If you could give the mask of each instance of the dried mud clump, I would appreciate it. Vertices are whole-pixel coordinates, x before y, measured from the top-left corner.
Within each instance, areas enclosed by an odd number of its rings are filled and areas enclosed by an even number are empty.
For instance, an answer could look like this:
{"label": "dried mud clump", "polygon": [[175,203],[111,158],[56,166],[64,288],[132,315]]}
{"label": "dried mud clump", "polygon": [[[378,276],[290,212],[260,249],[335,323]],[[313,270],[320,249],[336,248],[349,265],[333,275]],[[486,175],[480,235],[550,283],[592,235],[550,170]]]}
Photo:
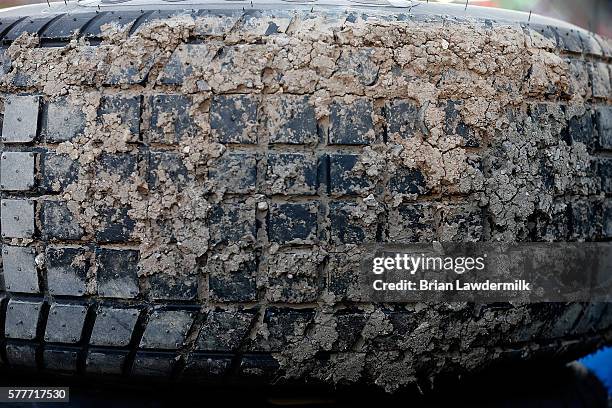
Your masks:
{"label": "dried mud clump", "polygon": [[[262,19],[227,15],[196,17],[182,15],[147,23],[131,34],[129,26],[106,25],[99,46],[75,39],[63,47],[40,47],[38,37],[24,33],[0,58],[0,79],[3,92],[27,91],[44,95],[47,104],[66,98],[69,107],[83,114],[83,126],[60,142],[45,140],[45,148],[68,159],[75,174],[54,182],[50,198],[65,204],[75,240],[130,247],[138,251],[138,296],[145,299],[197,300],[210,315],[210,332],[234,326],[228,313],[213,320],[214,308],[242,302],[259,310],[252,323],[250,314],[215,344],[201,338],[200,346],[270,352],[286,378],[306,377],[333,383],[352,383],[367,379],[390,391],[415,382],[422,372],[436,373],[445,366],[475,368],[488,361],[492,332],[522,337],[511,331],[531,320],[529,308],[516,307],[514,324],[498,313],[475,319],[465,305],[405,305],[383,308],[369,304],[359,284],[359,263],[367,252],[362,243],[389,242],[565,239],[553,223],[576,200],[601,200],[601,179],[595,173],[591,142],[580,139],[584,116],[592,114],[580,66],[564,57],[546,37],[516,25],[475,21],[403,21],[370,10],[371,16],[294,12]],[[88,274],[88,293],[97,293],[97,269]],[[602,105],[610,101],[610,93],[599,98]]]}

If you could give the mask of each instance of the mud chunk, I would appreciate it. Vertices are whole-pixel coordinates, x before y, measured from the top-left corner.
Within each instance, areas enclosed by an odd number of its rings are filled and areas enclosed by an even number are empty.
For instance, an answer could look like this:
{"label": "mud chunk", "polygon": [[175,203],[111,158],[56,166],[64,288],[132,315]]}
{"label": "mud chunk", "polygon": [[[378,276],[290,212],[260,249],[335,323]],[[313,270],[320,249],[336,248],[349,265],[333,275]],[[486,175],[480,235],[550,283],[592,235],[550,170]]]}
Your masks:
{"label": "mud chunk", "polygon": [[254,254],[250,254],[244,258],[231,263],[226,263],[219,257],[214,258],[209,261],[206,268],[209,274],[208,285],[209,283],[209,295],[212,300],[223,302],[243,302],[256,300],[257,296],[256,280],[257,264]]}
{"label": "mud chunk", "polygon": [[593,62],[591,68],[591,76],[593,93],[593,97],[609,99],[612,95],[612,91],[610,79],[610,73],[608,68],[608,64],[601,62]]}
{"label": "mud chunk", "polygon": [[316,193],[317,185],[317,159],[311,156],[298,153],[269,153],[267,159],[267,170],[266,181],[268,189],[271,194],[281,194],[285,195],[296,194],[304,194],[311,195]]}
{"label": "mud chunk", "polygon": [[208,351],[235,351],[242,343],[249,332],[251,326],[256,316],[256,309],[250,309],[235,311],[216,309],[211,311],[207,315],[206,320],[198,337],[197,346],[197,350]]}
{"label": "mud chunk", "polygon": [[335,77],[339,76],[357,79],[361,85],[368,86],[373,85],[376,81],[378,77],[379,67],[373,60],[374,49],[368,48],[362,48],[344,47],[337,63],[337,69]]}
{"label": "mud chunk", "polygon": [[101,101],[99,111],[99,116],[103,124],[109,125],[118,121],[121,126],[128,130],[131,136],[130,141],[137,142],[139,138],[140,132],[141,96],[126,97],[128,96],[104,96]]}
{"label": "mud chunk", "polygon": [[337,195],[356,195],[367,194],[373,189],[375,182],[369,179],[362,166],[356,167],[359,162],[360,156],[352,154],[333,154],[329,156],[330,170],[329,176],[330,178],[330,193]]}
{"label": "mud chunk", "polygon": [[[407,311],[384,311],[384,320],[390,323],[392,327],[392,330],[388,330],[388,334],[381,333],[368,341],[374,348],[382,350],[390,350],[399,345],[404,344],[417,327],[419,322],[419,320],[414,313]],[[378,316],[373,316],[370,318],[381,318]]]}
{"label": "mud chunk", "polygon": [[89,266],[89,257],[85,248],[55,247],[48,247],[46,250],[46,257],[47,277],[49,292],[53,295],[60,295],[83,296],[86,290],[86,285],[87,273]]}
{"label": "mud chunk", "polygon": [[246,153],[227,153],[220,157],[209,171],[209,178],[215,182],[217,190],[224,190],[231,193],[245,193],[252,192],[256,189],[257,162],[255,154]]}
{"label": "mud chunk", "polygon": [[334,100],[330,107],[329,143],[334,144],[357,145],[369,145],[375,140],[375,134],[373,128],[372,113],[373,109],[370,101],[366,99],[358,99],[352,102],[347,103],[342,100]]}
{"label": "mud chunk", "polygon": [[79,165],[77,161],[71,159],[68,155],[62,154],[57,154],[52,151],[48,151],[41,154],[41,186],[45,192],[61,192],[69,185],[73,183],[77,180]]}
{"label": "mud chunk", "polygon": [[156,274],[149,277],[150,293],[153,299],[172,300],[193,300],[197,294],[197,276],[190,274],[173,277],[163,274]]}
{"label": "mud chunk", "polygon": [[182,95],[168,95],[160,94],[148,98],[148,102],[151,113],[149,129],[149,141],[155,143],[175,144],[183,140],[194,134],[197,128],[190,114],[190,110],[193,102],[190,97]]}
{"label": "mud chunk", "polygon": [[318,208],[316,203],[285,203],[283,204],[273,204],[270,211],[269,228],[269,238],[271,242],[286,243],[296,242],[307,243],[311,243],[316,239],[317,229],[317,218]]}
{"label": "mud chunk", "polygon": [[404,204],[392,210],[389,215],[389,242],[397,243],[430,242],[435,239],[435,228],[434,211],[431,205],[415,203],[413,204]]}
{"label": "mud chunk", "polygon": [[150,152],[149,173],[149,185],[152,190],[157,190],[162,188],[163,184],[169,181],[181,187],[185,187],[190,179],[187,169],[181,157],[178,153],[168,152]]}
{"label": "mud chunk", "polygon": [[84,133],[85,129],[85,114],[81,106],[72,103],[66,98],[59,98],[48,103],[44,119],[45,121],[43,125],[46,141],[52,143],[60,143],[65,141],[69,141]]}
{"label": "mud chunk", "polygon": [[117,298],[134,298],[138,293],[138,277],[137,279],[139,253],[135,250],[118,250],[112,249],[100,248],[96,250],[96,259],[98,290],[99,295],[106,297]]}
{"label": "mud chunk", "polygon": [[212,207],[208,217],[208,223],[210,231],[210,242],[214,244],[225,243],[238,242],[242,240],[252,238],[256,235],[255,230],[255,209],[253,205],[239,202],[228,202],[219,204]]}
{"label": "mud chunk", "polygon": [[248,95],[233,95],[231,96],[218,96],[214,97],[210,108],[210,123],[213,134],[219,142],[224,143],[257,144],[257,118],[258,100],[256,97]]}
{"label": "mud chunk", "polygon": [[387,102],[384,110],[387,127],[387,133],[390,134],[394,133],[405,139],[412,137],[416,132],[420,131],[422,125],[419,116],[419,110],[412,100],[406,100],[396,99]]}
{"label": "mud chunk", "polygon": [[68,207],[66,202],[50,201],[43,201],[41,215],[41,224],[43,227],[43,237],[47,240],[80,240],[84,235],[84,231]]}
{"label": "mud chunk", "polygon": [[338,301],[344,300],[353,301],[359,301],[363,300],[362,288],[362,284],[361,280],[363,276],[361,269],[361,262],[365,255],[360,250],[356,249],[350,251],[338,253],[331,253],[329,256],[329,264],[327,269],[330,271],[327,285],[329,290]]}
{"label": "mud chunk", "polygon": [[171,310],[156,309],[152,313],[148,321],[139,346],[143,348],[164,349],[176,349],[182,346],[188,331],[193,321],[193,313],[185,310]]}
{"label": "mud chunk", "polygon": [[126,242],[131,240],[136,223],[128,214],[129,208],[123,207],[116,207],[98,206],[97,210],[102,220],[102,224],[96,231],[96,240],[101,243],[118,242]]}
{"label": "mud chunk", "polygon": [[376,235],[376,225],[367,225],[355,214],[359,207],[355,202],[330,202],[329,209],[329,217],[331,225],[331,237],[332,241],[338,244],[349,244],[369,242],[373,242]]}
{"label": "mud chunk", "polygon": [[602,148],[607,149],[612,149],[612,107],[608,106],[604,106],[596,108],[595,117],[596,127],[598,131],[599,137],[599,143]]}
{"label": "mud chunk", "polygon": [[305,252],[300,252],[278,253],[271,256],[268,262],[265,287],[267,288],[266,295],[267,299],[272,302],[304,303],[316,301],[322,288],[323,281],[323,277],[320,270],[322,267],[322,257],[318,256],[310,251]]}
{"label": "mud chunk", "polygon": [[410,168],[400,167],[389,180],[389,189],[392,194],[414,194],[423,195],[429,193],[425,178],[420,170],[415,168],[414,169]]}
{"label": "mud chunk", "polygon": [[478,147],[480,143],[478,136],[473,128],[466,124],[463,119],[460,110],[461,106],[464,102],[457,100],[448,100],[444,106],[445,116],[445,133],[448,135],[457,135],[462,137],[464,141],[463,145],[467,147]]}
{"label": "mud chunk", "polygon": [[288,144],[315,144],[318,140],[317,125],[314,108],[310,103],[308,96],[286,95],[280,95],[278,96],[271,96],[264,105],[264,109],[266,128],[270,143],[275,144],[285,143]]}
{"label": "mud chunk", "polygon": [[451,205],[443,207],[439,212],[440,216],[439,240],[443,242],[473,242],[482,240],[483,236],[483,214],[481,209],[475,205],[465,204]]}

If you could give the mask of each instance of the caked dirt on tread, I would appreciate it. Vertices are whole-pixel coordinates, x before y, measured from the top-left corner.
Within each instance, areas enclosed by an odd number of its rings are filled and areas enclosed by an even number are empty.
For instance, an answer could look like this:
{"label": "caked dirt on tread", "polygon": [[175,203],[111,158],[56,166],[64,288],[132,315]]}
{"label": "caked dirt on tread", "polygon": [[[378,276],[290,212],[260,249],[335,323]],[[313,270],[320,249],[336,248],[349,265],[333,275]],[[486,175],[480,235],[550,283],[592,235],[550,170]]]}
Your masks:
{"label": "caked dirt on tread", "polygon": [[[209,292],[209,275],[230,284],[246,266],[257,262],[256,292],[248,302],[266,305],[278,303],[317,308],[313,320],[297,321],[282,351],[273,354],[287,378],[308,376],[332,383],[354,383],[366,375],[388,391],[417,381],[417,371],[440,372],[446,366],[476,367],[493,356],[477,342],[484,335],[522,325],[529,331],[530,308],[517,307],[511,316],[490,316],[487,324],[449,317],[470,312],[469,305],[406,305],[401,307],[420,316],[419,324],[389,349],[377,347],[395,330],[389,316],[373,305],[363,304],[364,322],[356,343],[343,353],[333,353],[326,362],[314,358],[322,352],[331,352],[339,340],[338,302],[368,302],[358,284],[359,263],[367,250],[338,236],[306,236],[283,243],[271,242],[262,231],[270,221],[271,206],[280,197],[298,194],[327,201],[326,186],[310,185],[299,162],[268,163],[258,167],[257,190],[232,184],[232,180],[250,178],[240,160],[213,172],[218,161],[233,154],[212,122],[227,120],[213,105],[217,95],[232,95],[233,112],[243,112],[230,120],[245,125],[231,142],[264,144],[302,109],[313,109],[319,133],[330,140],[354,132],[359,134],[360,156],[344,177],[344,187],[328,195],[343,198],[347,189],[358,196],[334,209],[366,234],[360,239],[376,241],[377,226],[387,213],[390,227],[382,232],[391,242],[503,240],[510,241],[533,239],[535,217],[549,221],[566,212],[569,201],[590,202],[604,199],[586,143],[566,143],[562,134],[570,122],[591,108],[567,60],[555,52],[556,45],[535,31],[498,23],[424,21],[407,23],[376,18],[344,20],[321,13],[296,13],[286,18],[269,17],[278,32],[264,36],[269,20],[179,16],[146,24],[130,35],[128,26],[106,25],[100,45],[74,40],[63,48],[40,48],[38,37],[24,34],[5,52],[11,66],[1,78],[4,93],[24,86],[53,100],[65,98],[86,116],[84,134],[53,147],[79,164],[76,180],[51,199],[65,202],[74,221],[88,238],[123,218],[105,214],[106,209],[125,209],[134,226],[126,233],[139,250],[139,291],[149,297],[149,279],[163,277],[171,287],[189,279],[198,281],[198,299],[208,310],[225,301]],[[143,107],[141,139],[117,113],[100,113],[106,97],[118,95],[125,97],[177,92],[190,98],[187,114],[193,126],[186,132],[177,135],[180,107],[157,115]],[[224,201],[252,210],[263,227],[231,243],[220,243],[207,222],[215,205]],[[161,153],[163,165],[150,173],[144,159],[122,174],[115,164],[101,165],[107,155],[138,156],[143,142]],[[251,332],[245,349],[270,350],[268,330],[260,315]],[[399,186],[394,195],[378,188],[400,174],[408,174],[410,189]],[[411,228],[402,228],[399,210],[408,203],[414,208]],[[458,343],[451,362],[435,355],[441,344]],[[317,137],[307,140],[303,152],[316,163],[315,153],[322,151]],[[560,232],[551,227],[536,237],[541,240],[558,240]],[[96,270],[91,268],[87,292],[96,294]],[[330,222],[315,209],[311,212],[323,231]],[[221,214],[219,225],[250,223]],[[291,132],[279,136],[282,143],[292,144],[297,135]],[[297,111],[284,103],[281,96],[302,107]],[[562,98],[568,109],[553,103]],[[249,196],[237,202],[239,193]],[[281,222],[293,222],[284,214]]]}

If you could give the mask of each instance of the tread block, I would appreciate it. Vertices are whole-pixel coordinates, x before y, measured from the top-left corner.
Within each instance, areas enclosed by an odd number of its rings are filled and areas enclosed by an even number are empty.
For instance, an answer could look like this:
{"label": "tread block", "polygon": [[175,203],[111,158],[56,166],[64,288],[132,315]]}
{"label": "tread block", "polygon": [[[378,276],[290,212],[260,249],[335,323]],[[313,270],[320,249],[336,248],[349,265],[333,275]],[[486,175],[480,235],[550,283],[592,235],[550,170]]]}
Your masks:
{"label": "tread block", "polygon": [[238,373],[242,377],[260,378],[262,380],[271,378],[276,375],[280,365],[274,357],[270,355],[246,355],[241,358]]}
{"label": "tread block", "polygon": [[350,351],[358,340],[365,325],[367,319],[363,312],[357,311],[352,311],[342,310],[336,314],[336,330],[338,334],[338,338],[334,344],[333,350],[342,351]]}
{"label": "tread block", "polygon": [[166,275],[156,275],[158,274],[149,277],[150,293],[151,297],[156,300],[191,300],[195,299],[197,295],[198,279],[198,275],[182,275],[174,279],[172,279]]}
{"label": "tread block", "polygon": [[351,202],[346,202],[338,201],[329,203],[329,217],[331,225],[330,231],[332,241],[336,243],[354,244],[355,243],[370,242],[375,241],[377,225],[375,224],[368,225],[361,221],[361,217],[352,217],[351,214],[356,211],[358,204]]}
{"label": "tread block", "polygon": [[177,185],[177,187],[185,187],[191,178],[184,163],[180,154],[169,152],[150,152],[149,175],[149,185],[151,189],[164,189],[164,184],[169,182]]}
{"label": "tread block", "polygon": [[89,254],[85,248],[53,247],[46,248],[46,259],[47,277],[49,293],[53,295],[61,295],[82,296],[85,294],[87,286],[87,272],[89,268]]}
{"label": "tread block", "polygon": [[425,178],[419,169],[413,169],[400,166],[389,180],[389,189],[392,194],[414,194],[423,195],[429,193],[430,191],[427,186]]}
{"label": "tread block", "polygon": [[198,129],[193,119],[189,113],[193,103],[190,97],[182,95],[172,95],[161,94],[149,97],[148,101],[151,111],[149,141],[154,143],[175,144],[182,140],[184,140],[195,133]]}
{"label": "tread block", "polygon": [[64,15],[44,30],[40,37],[44,40],[68,40],[78,35],[82,31],[80,30],[99,15],[96,13],[73,13]]}
{"label": "tread block", "polygon": [[[170,59],[158,77],[157,82],[166,85],[180,85],[195,74],[206,71],[210,67],[209,65],[215,56],[219,48],[218,44],[180,44],[174,51]],[[210,90],[210,86],[203,80],[198,80],[196,84],[199,91],[206,91]]]}
{"label": "tread block", "polygon": [[605,238],[612,238],[612,200],[605,200],[603,206],[603,233]]}
{"label": "tread block", "polygon": [[71,159],[67,154],[57,154],[51,151],[48,151],[41,154],[41,185],[43,190],[47,192],[61,192],[72,183],[76,182],[78,176],[79,166],[78,161]]}
{"label": "tread block", "polygon": [[385,110],[385,117],[387,125],[387,131],[388,135],[396,134],[402,138],[407,139],[413,137],[415,133],[421,129],[421,122],[419,118],[419,110],[412,100],[407,100],[395,99],[386,103]]}
{"label": "tread block", "polygon": [[8,342],[6,346],[6,354],[8,362],[11,366],[15,366],[33,368],[37,368],[36,355],[36,346],[29,344],[19,344]]}
{"label": "tread block", "polygon": [[98,346],[105,346],[124,347],[128,345],[131,339],[132,334],[139,315],[139,310],[135,308],[117,308],[110,306],[100,306],[97,311],[96,318],[90,341],[90,344]]}
{"label": "tread block", "polygon": [[257,272],[257,263],[254,254],[250,254],[248,258],[239,260],[236,266],[229,271],[224,262],[219,256],[213,256],[206,266],[209,273],[208,279],[209,295],[211,299],[222,302],[243,302],[256,300],[257,296],[256,276]]}
{"label": "tread block", "polygon": [[214,244],[237,242],[243,240],[243,237],[253,240],[256,234],[256,228],[255,207],[250,204],[238,202],[232,202],[230,203],[222,203],[214,206],[209,213],[208,221],[210,232],[210,242]]}
{"label": "tread block", "polygon": [[266,180],[268,189],[271,194],[298,194],[311,195],[316,193],[317,187],[317,159],[311,156],[298,153],[269,153],[267,160],[267,171]]}
{"label": "tread block", "polygon": [[248,334],[256,315],[256,309],[240,310],[225,310],[217,309],[208,312],[207,317],[199,334],[197,342],[197,350],[206,351],[236,351]]}
{"label": "tread block", "polygon": [[571,238],[583,240],[592,241],[599,237],[600,227],[602,214],[601,211],[601,206],[597,203],[585,201],[574,201],[571,205],[571,218],[572,233]]}
{"label": "tread block", "polygon": [[330,190],[332,194],[341,195],[354,195],[369,194],[374,187],[373,181],[368,178],[364,167],[360,162],[360,155],[350,154],[333,154],[329,156],[330,168]]}
{"label": "tread block", "polygon": [[313,319],[316,312],[312,309],[297,309],[274,307],[266,308],[264,319],[269,334],[267,340],[267,344],[270,351],[280,351],[285,349],[288,339],[295,338],[303,338],[306,333],[306,329]]}
{"label": "tread block", "polygon": [[72,140],[78,136],[83,135],[85,130],[86,124],[85,114],[81,106],[70,102],[66,97],[48,102],[45,116],[44,131],[46,141],[52,143],[59,143]]}
{"label": "tread block", "polygon": [[588,33],[578,32],[581,39],[584,52],[592,55],[603,56],[603,50],[601,46],[594,36],[593,36]]}
{"label": "tread block", "polygon": [[50,307],[45,334],[44,338],[45,342],[74,344],[80,341],[82,333],[88,306],[84,304],[72,304],[52,303]]}
{"label": "tread block", "polygon": [[232,360],[231,356],[225,355],[216,355],[207,353],[195,352],[189,355],[183,374],[184,378],[189,380],[193,379],[217,377],[223,376],[228,373],[229,369],[231,368]]}
{"label": "tread block", "polygon": [[284,203],[280,204],[276,203],[272,204],[269,217],[269,237],[270,241],[280,243],[311,243],[316,240],[318,228],[317,224],[318,210],[318,205],[315,201],[311,203]]}
{"label": "tread block", "polygon": [[[12,65],[12,62],[10,58],[6,53],[5,49],[0,48],[0,81],[4,80],[6,74],[9,73]],[[1,36],[0,34],[0,38],[1,40]]]}
{"label": "tread block", "polygon": [[38,131],[38,121],[40,105],[40,96],[24,96],[8,95],[5,99],[5,105],[2,134],[2,140],[6,143],[26,143],[31,142],[36,138]]}
{"label": "tread block", "polygon": [[129,351],[117,350],[108,350],[97,348],[90,348],[86,360],[86,372],[90,374],[111,375],[118,375],[122,374],[122,370]]}
{"label": "tread block", "polygon": [[216,96],[213,100],[210,109],[210,124],[213,135],[219,142],[224,143],[257,144],[257,125],[258,115],[257,115],[259,99],[249,95],[240,95],[238,96]]}
{"label": "tread block", "polygon": [[139,251],[135,250],[122,250],[102,248],[96,249],[96,262],[98,289],[98,295],[113,298],[134,298],[138,293],[138,269]]}
{"label": "tread block", "polygon": [[266,286],[269,289],[266,291],[267,299],[272,302],[301,303],[313,302],[317,300],[322,290],[323,282],[324,277],[321,272],[323,258],[309,252],[296,251],[285,253],[278,253],[271,255],[267,265]]}
{"label": "tread block", "polygon": [[599,143],[602,148],[607,149],[612,149],[612,106],[604,106],[596,108],[594,117],[599,137]]}
{"label": "tread block", "polygon": [[177,357],[174,353],[160,352],[152,352],[138,351],[135,356],[134,363],[132,369],[132,375],[137,376],[150,377],[166,377],[170,376]]}
{"label": "tread block", "polygon": [[375,133],[373,127],[372,115],[373,111],[372,103],[366,99],[358,99],[351,103],[346,103],[339,100],[334,100],[330,107],[329,144],[358,145],[368,145],[375,141]]}
{"label": "tread block", "polygon": [[49,15],[49,16],[33,18],[25,18],[20,22],[16,24],[8,31],[4,37],[4,41],[14,41],[21,35],[25,33],[32,34],[37,34],[50,22],[57,16],[54,15]]}
{"label": "tread block", "polygon": [[342,49],[340,57],[337,62],[337,70],[335,75],[342,77],[348,77],[364,86],[370,86],[374,84],[378,78],[379,70],[378,64],[373,60],[375,55],[375,49],[371,48],[360,48],[346,47]]}
{"label": "tread block", "polygon": [[34,222],[34,202],[31,200],[21,200],[5,199],[1,201],[1,215],[0,219],[1,223],[2,236],[8,238],[31,238],[34,234],[35,229]]}
{"label": "tread block", "polygon": [[404,204],[390,211],[389,220],[389,241],[396,243],[429,242],[435,240],[435,228],[434,211],[431,205],[414,203],[416,204]]}
{"label": "tread block", "polygon": [[5,337],[10,338],[32,340],[36,338],[40,312],[44,301],[22,300],[10,299],[8,305],[6,313],[5,330]]}
{"label": "tread block", "polygon": [[604,193],[612,193],[612,159],[600,159],[598,166],[599,174],[601,181],[601,188]]}
{"label": "tread block", "polygon": [[139,11],[122,10],[119,12],[111,11],[109,12],[101,13],[99,18],[89,24],[81,33],[85,38],[95,38],[102,39],[102,26],[109,24],[109,23],[118,24],[123,27],[131,26],[137,19],[143,15],[144,11],[138,10]]}
{"label": "tread block", "polygon": [[571,29],[560,28],[556,27],[555,29],[557,33],[557,43],[558,47],[565,51],[568,51],[578,53],[582,53],[583,49],[582,40],[577,30]]}
{"label": "tread block", "polygon": [[72,373],[76,371],[77,367],[78,349],[73,349],[46,347],[43,352],[43,356],[44,368],[48,370],[57,371],[68,372]]}
{"label": "tread block", "polygon": [[481,146],[477,135],[473,128],[472,128],[465,123],[459,109],[463,103],[462,101],[454,100],[448,100],[444,108],[445,112],[445,134],[450,135],[457,135],[463,138],[463,146],[472,147],[476,147]]}
{"label": "tread block", "polygon": [[96,231],[96,240],[101,243],[120,242],[128,242],[132,237],[136,223],[128,214],[130,208],[124,207],[103,207],[97,209],[103,221],[102,225]]}
{"label": "tread block", "polygon": [[26,191],[34,188],[34,175],[35,155],[31,152],[3,152],[0,158],[0,188],[5,191]]}
{"label": "tread block", "polygon": [[140,131],[141,101],[141,96],[136,96],[130,97],[118,95],[112,96],[104,96],[101,101],[99,111],[99,116],[102,123],[105,123],[105,115],[110,115],[109,121],[113,122],[118,119],[125,128],[132,136],[130,141],[137,142],[139,137]]}
{"label": "tread block", "polygon": [[138,156],[133,154],[115,154],[103,153],[99,158],[96,164],[96,172],[98,177],[104,177],[105,175],[118,176],[123,180],[130,178],[131,174],[138,173]]}
{"label": "tread block", "polygon": [[569,58],[565,61],[569,64],[570,82],[569,94],[573,95],[578,94],[585,98],[590,98],[591,94],[590,76],[590,67],[588,63],[582,60],[573,58]]}
{"label": "tread block", "polygon": [[318,132],[314,106],[310,104],[308,96],[286,95],[273,96],[264,104],[264,108],[266,124],[270,144],[316,144],[318,140]]}
{"label": "tread block", "polygon": [[43,232],[43,237],[47,240],[80,240],[84,235],[86,231],[81,227],[68,207],[66,202],[52,201],[42,201],[41,221]]}
{"label": "tread block", "polygon": [[2,266],[6,291],[25,293],[36,293],[40,292],[37,271],[35,260],[36,255],[33,248],[4,245],[2,251]]}
{"label": "tread block", "polygon": [[216,165],[209,170],[209,176],[211,180],[217,184],[216,190],[224,190],[231,193],[246,193],[255,191],[256,187],[257,167],[257,162],[256,155],[248,153],[226,153],[216,161]]}
{"label": "tread block", "polygon": [[193,313],[185,310],[154,310],[149,318],[147,325],[140,343],[140,348],[159,349],[176,349],[182,346],[188,331],[192,324],[194,315]]}
{"label": "tread block", "polygon": [[583,143],[591,150],[596,149],[597,139],[593,137],[594,129],[593,117],[589,111],[588,111],[581,116],[573,116],[568,120],[567,131],[572,143]]}
{"label": "tread block", "polygon": [[612,91],[610,79],[610,72],[607,64],[603,62],[595,62],[591,64],[591,69],[592,91],[593,97],[609,99],[612,95]]}
{"label": "tread block", "polygon": [[440,218],[439,241],[444,242],[476,242],[482,240],[483,236],[483,216],[482,209],[475,205],[465,204],[460,204],[456,205],[451,205],[447,206],[440,211]]}

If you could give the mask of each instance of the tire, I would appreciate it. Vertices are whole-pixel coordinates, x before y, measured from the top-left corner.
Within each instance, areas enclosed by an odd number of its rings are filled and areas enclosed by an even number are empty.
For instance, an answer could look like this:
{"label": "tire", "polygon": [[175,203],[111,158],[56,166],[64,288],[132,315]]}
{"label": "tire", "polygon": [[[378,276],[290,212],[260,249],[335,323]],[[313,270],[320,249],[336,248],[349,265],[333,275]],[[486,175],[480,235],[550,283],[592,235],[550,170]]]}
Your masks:
{"label": "tire", "polygon": [[370,302],[358,285],[359,263],[370,244],[445,241],[606,241],[612,237],[612,119],[610,74],[611,42],[566,24],[504,11],[496,21],[482,17],[486,11],[423,4],[413,10],[368,4],[328,6],[279,4],[211,6],[194,10],[135,8],[128,3],[99,9],[75,5],[16,9],[1,15],[2,209],[3,264],[2,359],[6,366],[76,374],[181,380],[277,383],[292,380],[333,384],[374,383],[389,391],[445,375],[463,375],[503,361],[551,359],[564,362],[598,348],[611,339],[612,307],[608,304],[379,304]]}

